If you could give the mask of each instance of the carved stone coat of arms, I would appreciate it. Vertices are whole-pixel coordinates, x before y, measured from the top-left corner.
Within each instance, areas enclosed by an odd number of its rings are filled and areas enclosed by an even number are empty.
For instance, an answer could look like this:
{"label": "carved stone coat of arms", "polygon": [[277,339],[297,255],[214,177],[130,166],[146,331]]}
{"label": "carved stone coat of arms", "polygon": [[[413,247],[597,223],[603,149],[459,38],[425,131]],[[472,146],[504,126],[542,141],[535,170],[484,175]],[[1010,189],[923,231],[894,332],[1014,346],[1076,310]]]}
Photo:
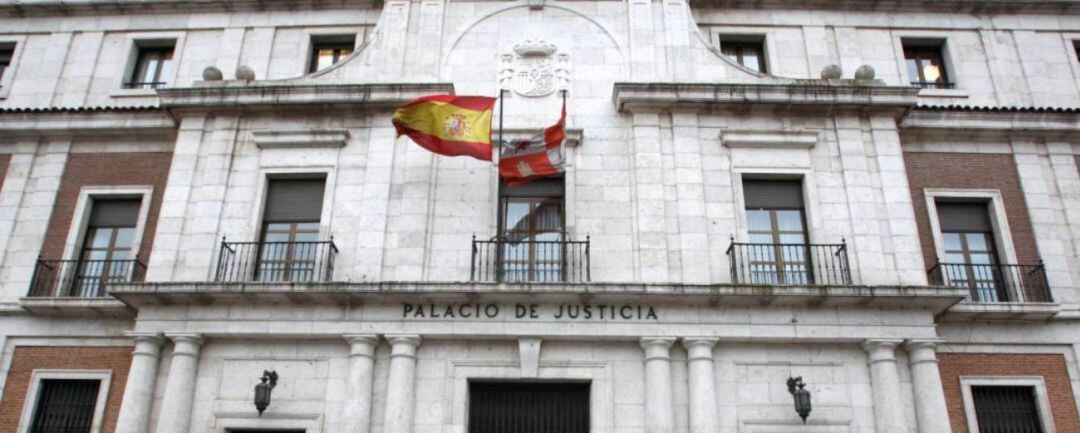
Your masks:
{"label": "carved stone coat of arms", "polygon": [[521,96],[534,97],[546,96],[558,90],[566,88],[569,80],[569,55],[562,53],[556,55],[557,47],[550,43],[540,40],[527,40],[514,45],[514,54],[506,54],[502,56],[499,77],[500,89],[510,89]]}

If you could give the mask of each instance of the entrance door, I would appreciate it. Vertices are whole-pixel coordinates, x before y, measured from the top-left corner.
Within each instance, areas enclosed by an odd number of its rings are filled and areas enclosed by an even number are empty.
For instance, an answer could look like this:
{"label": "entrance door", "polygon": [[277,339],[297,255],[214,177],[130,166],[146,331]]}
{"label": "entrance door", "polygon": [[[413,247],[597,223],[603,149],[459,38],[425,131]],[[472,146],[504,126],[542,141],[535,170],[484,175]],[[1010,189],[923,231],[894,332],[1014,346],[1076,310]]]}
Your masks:
{"label": "entrance door", "polygon": [[590,383],[520,383],[470,382],[469,415],[468,433],[589,433],[589,397]]}

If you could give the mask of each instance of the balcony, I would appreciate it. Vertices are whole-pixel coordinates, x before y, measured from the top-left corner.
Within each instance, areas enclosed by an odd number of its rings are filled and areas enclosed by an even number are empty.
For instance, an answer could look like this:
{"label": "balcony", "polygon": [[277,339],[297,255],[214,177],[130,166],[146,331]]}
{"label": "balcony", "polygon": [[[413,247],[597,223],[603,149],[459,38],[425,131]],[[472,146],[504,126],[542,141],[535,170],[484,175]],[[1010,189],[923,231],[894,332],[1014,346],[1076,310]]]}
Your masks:
{"label": "balcony", "polygon": [[124,89],[142,89],[151,90],[159,88],[164,86],[168,83],[164,82],[126,82],[122,85]]}
{"label": "balcony", "polygon": [[214,281],[219,282],[301,283],[308,282],[326,282],[332,280],[334,269],[334,263],[338,250],[332,239],[328,241],[306,242],[230,242],[222,241]]}
{"label": "balcony", "polygon": [[574,241],[565,235],[558,235],[563,239],[546,240],[519,239],[497,236],[489,240],[477,240],[474,236],[472,240],[472,258],[470,272],[470,281],[480,282],[527,283],[582,283],[591,281],[590,262],[590,241],[588,237],[583,241]]}
{"label": "balcony", "polygon": [[61,298],[96,299],[109,297],[105,286],[111,283],[141,281],[145,274],[145,265],[137,260],[44,260],[38,259],[27,296],[33,298]]}
{"label": "balcony", "polygon": [[1044,266],[1040,263],[1035,265],[1003,264],[973,264],[939,263],[928,271],[930,284],[968,289],[969,301],[977,303],[1053,303]]}
{"label": "balcony", "polygon": [[913,86],[925,89],[955,89],[957,84],[950,82],[923,81],[922,81],[915,81],[910,83]]}
{"label": "balcony", "polygon": [[727,251],[729,260],[732,283],[739,285],[799,286],[839,286],[852,284],[846,247],[846,243],[836,244],[754,244],[733,242]]}

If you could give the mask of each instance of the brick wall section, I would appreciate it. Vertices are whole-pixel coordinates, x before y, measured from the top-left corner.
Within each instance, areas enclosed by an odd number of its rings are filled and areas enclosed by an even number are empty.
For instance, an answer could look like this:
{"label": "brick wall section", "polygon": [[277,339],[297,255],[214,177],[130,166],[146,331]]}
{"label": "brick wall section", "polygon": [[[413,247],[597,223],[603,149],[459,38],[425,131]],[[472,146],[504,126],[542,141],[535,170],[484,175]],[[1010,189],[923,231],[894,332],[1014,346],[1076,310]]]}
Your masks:
{"label": "brick wall section", "polygon": [[86,186],[153,186],[153,194],[139,253],[140,260],[145,264],[149,258],[157,220],[171,162],[172,153],[168,152],[143,153],[74,153],[70,155],[64,171],[51,215],[41,253],[43,259],[61,259],[81,189]]}
{"label": "brick wall section", "polygon": [[925,263],[928,269],[938,261],[928,216],[924,188],[987,189],[1000,190],[1018,260],[1024,264],[1037,262],[1040,258],[1013,156],[1008,154],[937,153],[926,152],[905,152],[904,156]]}
{"label": "brick wall section", "polygon": [[[10,163],[11,155],[9,154],[0,154],[0,189],[2,189],[4,181],[6,177],[6,173]],[[1078,157],[1078,162],[1080,162],[1080,157]]]}
{"label": "brick wall section", "polygon": [[15,348],[3,395],[0,399],[0,433],[16,433],[29,387],[32,374],[35,369],[100,370],[108,370],[112,371],[105,409],[103,414],[102,433],[113,433],[116,427],[117,418],[132,356],[132,347],[70,347],[52,346],[30,347],[24,346]]}
{"label": "brick wall section", "polygon": [[1045,384],[1057,433],[1080,433],[1080,423],[1064,356],[1060,354],[965,354],[939,353],[938,358],[943,387],[953,432],[969,432],[960,383],[960,376],[1042,376]]}

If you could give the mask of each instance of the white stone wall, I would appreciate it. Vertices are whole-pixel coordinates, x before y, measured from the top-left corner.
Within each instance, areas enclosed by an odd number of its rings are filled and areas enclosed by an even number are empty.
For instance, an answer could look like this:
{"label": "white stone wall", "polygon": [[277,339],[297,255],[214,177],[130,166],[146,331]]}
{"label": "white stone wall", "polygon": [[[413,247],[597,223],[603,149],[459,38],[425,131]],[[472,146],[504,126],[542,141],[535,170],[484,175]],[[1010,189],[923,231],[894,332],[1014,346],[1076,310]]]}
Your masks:
{"label": "white stone wall", "polygon": [[[267,428],[307,427],[309,432],[338,432],[343,421],[341,412],[348,366],[348,345],[343,341],[326,340],[306,341],[280,340],[253,342],[210,339],[201,350],[191,431],[222,432],[225,428],[259,426]],[[874,415],[866,353],[856,345],[816,345],[746,344],[722,342],[713,350],[720,433],[755,431],[797,431],[801,423],[795,414],[785,382],[789,376],[804,376],[814,397],[813,427],[825,432],[874,432]],[[541,347],[537,380],[588,380],[591,385],[591,431],[599,433],[637,433],[646,432],[645,403],[647,397],[643,353],[636,341],[574,341],[544,340]],[[469,380],[528,380],[522,373],[516,340],[426,340],[417,348],[413,431],[467,432]],[[675,433],[689,432],[686,352],[678,345],[671,348],[671,382]],[[391,348],[382,341],[376,349],[371,432],[382,432]],[[252,401],[253,390],[263,370],[276,370],[280,378],[268,410],[261,418],[255,417]],[[914,431],[914,412],[906,356],[898,349],[898,362],[907,422]],[[171,352],[166,348],[158,379],[158,408]],[[155,431],[156,415],[149,430]]]}
{"label": "white stone wall", "polygon": [[961,14],[896,11],[869,12],[733,9],[701,7],[693,11],[704,35],[715,45],[719,34],[765,34],[767,57],[773,74],[794,78],[817,78],[825,64],[841,65],[844,77],[851,77],[859,66],[866,64],[873,66],[879,78],[891,85],[906,85],[908,80],[900,38],[945,39],[946,67],[951,78],[957,85],[957,91],[924,91],[921,103],[934,104],[1028,106],[1075,106],[1080,94],[1080,72],[1073,42],[1080,22],[1080,17],[1070,15],[1054,16],[1015,14]]}

